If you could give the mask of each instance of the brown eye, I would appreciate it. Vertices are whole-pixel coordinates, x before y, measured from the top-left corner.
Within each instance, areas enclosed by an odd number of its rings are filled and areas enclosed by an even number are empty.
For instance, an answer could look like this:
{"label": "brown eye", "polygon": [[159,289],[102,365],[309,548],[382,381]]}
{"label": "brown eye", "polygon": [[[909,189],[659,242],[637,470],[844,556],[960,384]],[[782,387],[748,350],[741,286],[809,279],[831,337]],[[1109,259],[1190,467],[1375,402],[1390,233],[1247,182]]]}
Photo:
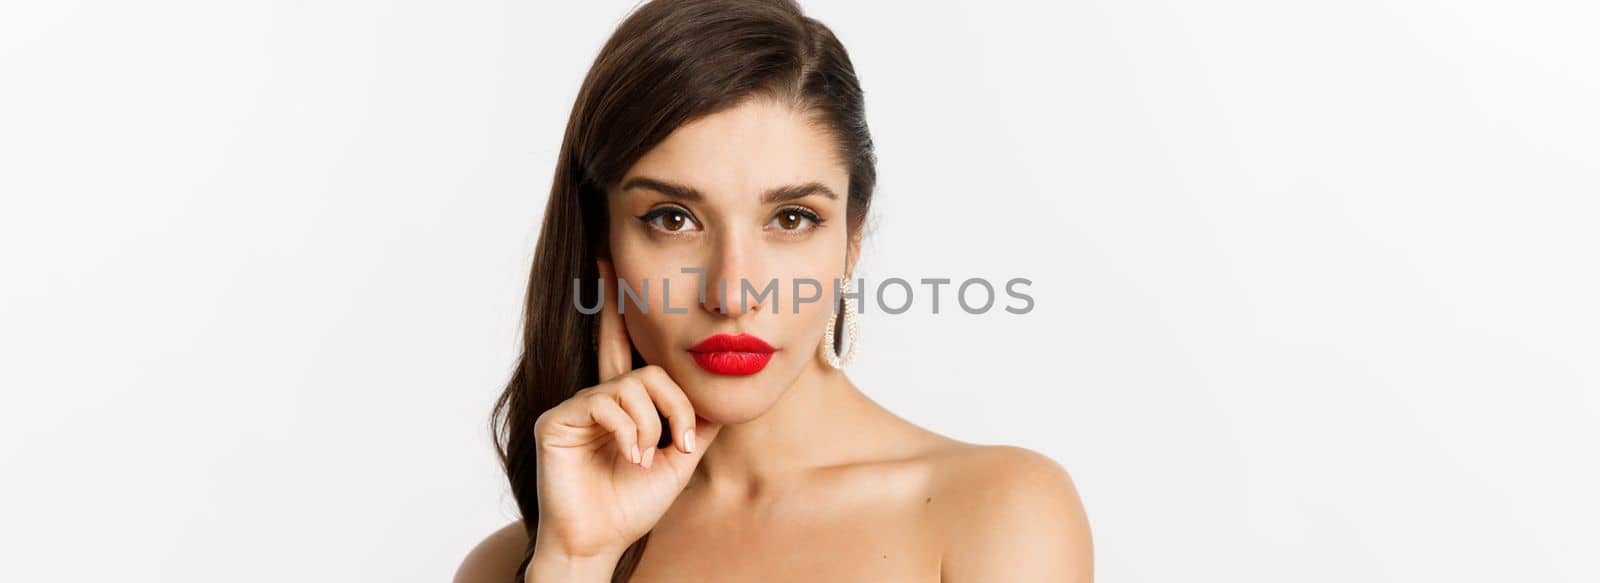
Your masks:
{"label": "brown eye", "polygon": [[798,212],[790,211],[784,211],[779,216],[779,226],[785,230],[793,230],[799,228],[803,223],[804,218]]}
{"label": "brown eye", "polygon": [[772,222],[779,230],[792,232],[809,230],[816,228],[822,221],[818,215],[806,209],[795,207],[779,209]]}
{"label": "brown eye", "polygon": [[656,230],[672,234],[677,234],[692,230],[698,226],[690,215],[680,207],[659,207],[638,218]]}
{"label": "brown eye", "polygon": [[669,231],[680,231],[687,223],[687,217],[680,212],[672,211],[663,214],[661,218],[663,228]]}

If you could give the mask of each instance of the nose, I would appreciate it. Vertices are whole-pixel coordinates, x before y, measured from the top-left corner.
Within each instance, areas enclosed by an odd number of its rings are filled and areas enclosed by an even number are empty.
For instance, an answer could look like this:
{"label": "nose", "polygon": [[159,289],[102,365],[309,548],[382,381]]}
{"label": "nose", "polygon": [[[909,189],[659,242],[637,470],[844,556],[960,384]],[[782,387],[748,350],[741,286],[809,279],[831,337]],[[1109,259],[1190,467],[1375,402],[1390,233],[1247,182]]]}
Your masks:
{"label": "nose", "polygon": [[[768,292],[768,278],[761,275],[763,271],[757,249],[735,236],[721,236],[714,245],[705,272],[705,294],[701,305],[704,310],[714,315],[735,318],[748,314],[758,313],[777,297],[775,286]],[[747,284],[751,288],[747,293],[743,289]]]}

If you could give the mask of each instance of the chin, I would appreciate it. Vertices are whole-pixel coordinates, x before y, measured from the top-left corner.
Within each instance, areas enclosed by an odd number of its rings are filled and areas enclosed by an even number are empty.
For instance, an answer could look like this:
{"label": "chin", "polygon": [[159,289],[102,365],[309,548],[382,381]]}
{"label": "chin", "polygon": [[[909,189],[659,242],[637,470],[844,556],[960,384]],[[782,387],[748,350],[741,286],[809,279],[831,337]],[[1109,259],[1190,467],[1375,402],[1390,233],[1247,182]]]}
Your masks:
{"label": "chin", "polygon": [[713,399],[706,403],[704,399],[697,399],[691,398],[697,416],[709,422],[724,425],[736,425],[757,419],[769,409],[771,403],[751,403],[744,400],[730,399]]}
{"label": "chin", "polygon": [[682,374],[673,374],[689,399],[699,417],[720,424],[734,424],[746,422],[760,417],[776,403],[789,383],[778,381],[779,371],[769,368],[756,374],[741,376],[732,376],[712,374],[698,367],[693,361],[688,361]]}

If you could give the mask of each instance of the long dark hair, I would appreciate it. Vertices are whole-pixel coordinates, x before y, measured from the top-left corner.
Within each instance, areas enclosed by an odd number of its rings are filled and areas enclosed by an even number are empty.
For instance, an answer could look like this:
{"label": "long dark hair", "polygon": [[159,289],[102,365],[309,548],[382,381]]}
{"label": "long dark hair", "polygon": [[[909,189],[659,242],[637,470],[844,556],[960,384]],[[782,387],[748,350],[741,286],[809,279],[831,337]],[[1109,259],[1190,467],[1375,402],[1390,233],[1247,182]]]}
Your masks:
{"label": "long dark hair", "polygon": [[[580,314],[574,301],[593,306],[598,293],[596,257],[604,252],[606,237],[606,193],[639,158],[685,122],[734,107],[749,98],[773,98],[811,116],[832,136],[849,175],[846,225],[857,236],[868,210],[876,178],[874,151],[865,118],[863,93],[845,48],[826,26],[804,14],[792,0],[656,0],[637,7],[602,47],[579,91],[566,128],[531,270],[524,311],[523,352],[491,415],[491,434],[523,519],[529,542],[516,575],[520,582],[531,558],[539,516],[536,492],[536,445],[531,426],[540,415],[583,388],[597,384],[597,356],[590,341],[596,316]],[[628,580],[647,543],[648,533],[627,548],[612,576],[613,583]],[[576,291],[573,279],[585,282]]]}

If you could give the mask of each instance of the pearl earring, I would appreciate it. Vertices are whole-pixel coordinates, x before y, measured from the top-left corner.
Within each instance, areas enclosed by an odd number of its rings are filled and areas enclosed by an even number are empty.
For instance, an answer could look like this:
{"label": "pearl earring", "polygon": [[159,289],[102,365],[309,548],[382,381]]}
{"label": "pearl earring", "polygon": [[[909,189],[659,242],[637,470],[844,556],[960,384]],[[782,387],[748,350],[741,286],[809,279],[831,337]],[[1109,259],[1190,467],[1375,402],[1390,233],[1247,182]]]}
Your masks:
{"label": "pearl earring", "polygon": [[[836,325],[838,318],[838,312],[834,312],[829,318],[825,328],[824,338],[820,348],[822,355],[829,365],[837,369],[846,365],[854,358],[859,340],[859,331],[856,315],[856,299],[852,297],[841,297],[839,308],[843,313],[848,341],[844,356],[839,355],[834,347],[836,342]],[[853,280],[846,279],[842,285],[841,296],[853,293],[854,289]]]}

